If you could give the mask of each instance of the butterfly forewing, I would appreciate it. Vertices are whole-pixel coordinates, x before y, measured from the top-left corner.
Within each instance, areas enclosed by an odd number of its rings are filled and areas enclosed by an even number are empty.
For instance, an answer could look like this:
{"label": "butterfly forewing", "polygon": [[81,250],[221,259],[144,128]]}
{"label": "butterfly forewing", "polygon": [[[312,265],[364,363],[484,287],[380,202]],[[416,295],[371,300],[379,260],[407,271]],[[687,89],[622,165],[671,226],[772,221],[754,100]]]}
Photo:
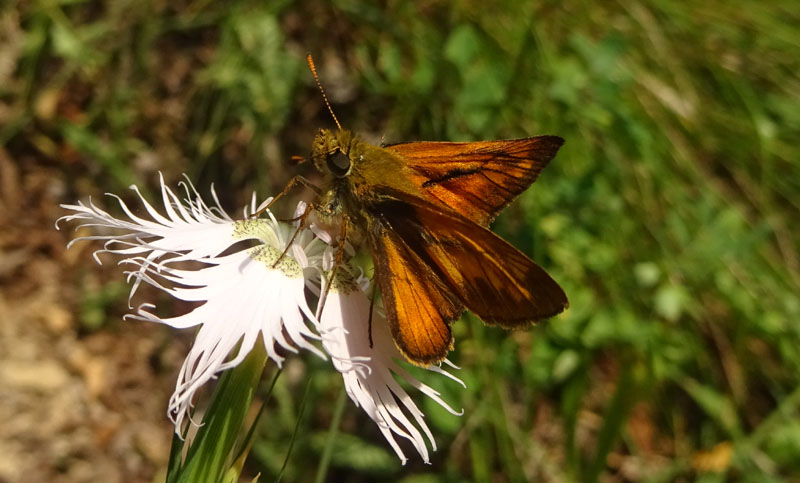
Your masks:
{"label": "butterfly forewing", "polygon": [[405,160],[411,180],[420,188],[420,192],[430,201],[454,210],[476,223],[486,226],[494,219],[498,212],[535,181],[541,171],[555,155],[564,141],[558,136],[539,136],[521,139],[464,143],[442,142],[416,142],[391,145],[385,148],[399,155]]}

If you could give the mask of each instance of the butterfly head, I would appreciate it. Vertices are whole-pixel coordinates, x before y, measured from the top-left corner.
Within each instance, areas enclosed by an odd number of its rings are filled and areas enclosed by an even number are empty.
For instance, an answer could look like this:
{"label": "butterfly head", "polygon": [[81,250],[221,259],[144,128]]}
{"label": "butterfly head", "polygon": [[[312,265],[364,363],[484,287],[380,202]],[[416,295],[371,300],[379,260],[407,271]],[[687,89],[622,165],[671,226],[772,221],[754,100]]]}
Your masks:
{"label": "butterfly head", "polygon": [[312,147],[312,158],[315,166],[322,174],[329,174],[336,178],[345,178],[350,174],[353,165],[351,148],[354,143],[355,138],[351,131],[340,129],[336,131],[325,129],[320,129],[314,140]]}

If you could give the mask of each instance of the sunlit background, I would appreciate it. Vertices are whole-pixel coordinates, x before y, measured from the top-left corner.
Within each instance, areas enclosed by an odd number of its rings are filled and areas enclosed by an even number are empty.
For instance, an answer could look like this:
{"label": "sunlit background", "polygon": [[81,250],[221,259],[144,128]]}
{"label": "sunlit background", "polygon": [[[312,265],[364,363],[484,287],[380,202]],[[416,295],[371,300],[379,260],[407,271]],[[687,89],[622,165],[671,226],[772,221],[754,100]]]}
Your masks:
{"label": "sunlit background", "polygon": [[[296,173],[315,179],[312,166],[291,163],[292,155],[307,156],[316,130],[334,126],[303,59],[310,50],[341,124],[373,141],[475,140],[558,134],[567,142],[534,186],[496,220],[495,229],[546,268],[570,295],[570,311],[532,330],[508,333],[467,317],[454,325],[456,347],[451,357],[468,389],[437,377],[428,379],[463,416],[455,417],[419,397],[439,447],[429,467],[415,457],[403,468],[366,414],[347,403],[326,477],[330,481],[764,481],[800,478],[800,17],[796,0],[687,2],[619,0],[612,2],[556,1],[272,1],[12,1],[0,15],[0,481],[143,482],[163,480],[172,432],[165,407],[192,333],[120,320],[127,311],[127,287],[113,257],[98,267],[91,259],[92,244],[63,249],[73,232],[52,229],[62,204],[91,198],[116,213],[105,191],[133,199],[127,188],[133,182],[152,194],[161,171],[173,186],[185,172],[203,194],[214,184],[226,209],[237,213],[255,189],[261,198],[277,192]],[[290,360],[273,393],[244,475],[272,482],[284,461],[295,426],[299,425],[283,481],[313,481],[343,385],[328,363],[307,355]],[[156,299],[166,315],[187,309],[143,289],[133,303]],[[277,211],[289,215],[295,206],[288,200]],[[298,414],[310,378],[304,414]]]}

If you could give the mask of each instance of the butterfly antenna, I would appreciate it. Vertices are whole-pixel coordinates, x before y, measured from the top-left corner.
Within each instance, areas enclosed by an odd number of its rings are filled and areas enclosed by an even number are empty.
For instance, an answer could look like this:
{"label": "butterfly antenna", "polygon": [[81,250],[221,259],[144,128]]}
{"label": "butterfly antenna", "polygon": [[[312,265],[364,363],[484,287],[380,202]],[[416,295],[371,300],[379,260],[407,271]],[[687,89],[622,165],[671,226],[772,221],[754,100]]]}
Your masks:
{"label": "butterfly antenna", "polygon": [[337,126],[341,130],[343,130],[338,120],[333,111],[326,94],[321,83],[317,74],[316,69],[311,53],[308,53],[306,59],[315,81],[323,97],[325,103]]}

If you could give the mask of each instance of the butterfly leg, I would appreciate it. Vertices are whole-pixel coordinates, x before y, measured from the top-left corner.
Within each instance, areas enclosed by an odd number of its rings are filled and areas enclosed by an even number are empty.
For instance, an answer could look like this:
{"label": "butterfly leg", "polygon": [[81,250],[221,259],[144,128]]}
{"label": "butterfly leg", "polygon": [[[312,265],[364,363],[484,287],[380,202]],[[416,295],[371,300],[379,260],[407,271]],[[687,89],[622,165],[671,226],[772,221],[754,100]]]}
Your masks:
{"label": "butterfly leg", "polygon": [[[251,218],[256,218],[266,211],[279,199],[288,193],[292,189],[298,185],[302,185],[311,189],[319,196],[321,192],[319,188],[301,175],[297,175],[285,186],[283,190],[261,209],[251,215]],[[299,218],[290,221],[295,221],[301,217]]]}
{"label": "butterfly leg", "polygon": [[340,238],[333,267],[330,274],[328,282],[326,284],[325,289],[320,299],[319,308],[317,316],[321,315],[326,300],[331,286],[335,282],[335,277],[342,262],[344,253],[344,248],[346,240],[348,224],[350,223],[350,218],[345,212],[342,216]]}
{"label": "butterfly leg", "polygon": [[372,321],[373,311],[377,290],[375,285],[372,285],[372,293],[370,301],[369,315],[368,324],[368,331],[369,347],[373,349],[372,325]]}
{"label": "butterfly leg", "polygon": [[292,221],[300,221],[299,225],[290,239],[286,245],[286,247],[277,260],[273,263],[272,268],[276,267],[288,252],[290,248],[296,239],[299,234],[307,225],[307,220],[308,216],[314,208],[315,205],[309,203],[303,213]]}

